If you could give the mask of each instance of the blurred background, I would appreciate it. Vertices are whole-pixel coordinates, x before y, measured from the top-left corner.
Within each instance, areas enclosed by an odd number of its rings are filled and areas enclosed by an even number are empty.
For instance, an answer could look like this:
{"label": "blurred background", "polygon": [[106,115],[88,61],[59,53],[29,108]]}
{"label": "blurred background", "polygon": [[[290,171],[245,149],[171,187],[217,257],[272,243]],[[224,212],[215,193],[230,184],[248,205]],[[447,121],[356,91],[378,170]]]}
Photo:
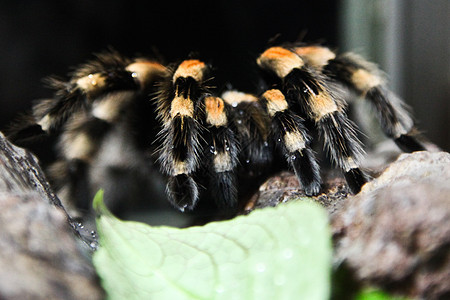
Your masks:
{"label": "blurred background", "polygon": [[4,127],[19,112],[29,108],[32,100],[51,96],[51,92],[43,86],[42,79],[49,75],[65,75],[71,68],[93,57],[92,53],[99,52],[110,46],[129,56],[137,54],[160,56],[167,63],[186,57],[191,52],[196,52],[215,66],[216,83],[219,87],[231,82],[233,87],[252,92],[256,83],[255,58],[274,37],[280,42],[293,41],[320,42],[342,51],[352,50],[379,64],[387,72],[394,90],[412,107],[419,126],[429,139],[446,150],[450,150],[450,132],[448,122],[450,114],[450,0],[400,0],[282,1],[244,1],[240,0],[190,1],[179,3],[168,1],[132,1],[76,0],[56,1],[42,0],[38,1],[1,1],[0,6],[0,129]]}

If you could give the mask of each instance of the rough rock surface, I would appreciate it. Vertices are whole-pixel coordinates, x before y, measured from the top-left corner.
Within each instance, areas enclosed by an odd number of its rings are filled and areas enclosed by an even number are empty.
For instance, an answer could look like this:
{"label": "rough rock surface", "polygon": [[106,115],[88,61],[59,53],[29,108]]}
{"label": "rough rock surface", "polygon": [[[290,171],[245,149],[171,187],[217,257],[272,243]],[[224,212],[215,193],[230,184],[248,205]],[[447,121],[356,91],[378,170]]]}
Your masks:
{"label": "rough rock surface", "polygon": [[75,236],[69,226],[66,217],[58,208],[50,206],[42,200],[39,193],[31,193],[0,195],[0,205],[2,213],[0,215],[0,230],[1,234],[0,245],[0,299],[102,299],[102,292],[98,285],[95,273],[91,265],[81,253],[75,240]]}
{"label": "rough rock surface", "polygon": [[0,273],[0,299],[101,299],[104,293],[99,286],[93,267],[80,249],[83,245],[87,248],[86,244],[78,242],[76,237],[81,231],[75,231],[74,224],[62,207],[60,201],[51,191],[34,157],[22,149],[13,146],[0,134]]}
{"label": "rough rock surface", "polygon": [[[411,154],[403,154],[385,169],[387,155],[383,155],[371,168],[377,178],[366,184],[357,196],[349,195],[345,181],[338,171],[324,172],[323,193],[313,198],[329,210],[335,246],[335,266],[343,266],[351,272],[349,276],[356,280],[358,285],[377,285],[392,292],[424,299],[450,299],[450,172],[450,154],[442,152],[419,152]],[[74,233],[83,236],[83,232],[68,216],[58,199],[52,192],[33,156],[28,153],[9,144],[0,133],[0,266],[0,299],[99,299],[103,295],[91,265],[80,252]],[[245,208],[243,213],[259,208],[306,197],[295,176],[286,172],[273,177],[266,181]],[[90,243],[84,234],[84,242]]]}
{"label": "rough rock surface", "polygon": [[[250,200],[244,208],[244,212],[248,213],[252,210],[269,206],[275,206],[281,203],[300,198],[307,197],[296,176],[291,172],[284,172],[271,177],[261,185],[258,191]],[[345,200],[349,195],[345,180],[339,172],[333,171],[325,172],[324,183],[322,189],[324,192],[313,198],[313,199],[325,207],[328,211],[330,213],[334,212],[341,202]]]}
{"label": "rough rock surface", "polygon": [[336,249],[335,257],[337,262],[345,262],[355,273],[357,279],[373,284],[380,285],[387,289],[414,297],[429,299],[443,299],[450,296],[450,154],[442,152],[435,153],[425,152],[419,152],[411,154],[403,154],[377,178],[365,185],[359,194],[342,203],[342,207],[333,213],[331,217]]}
{"label": "rough rock surface", "polygon": [[[335,260],[337,268],[343,267],[348,273],[344,276],[352,277],[357,282],[345,283],[353,287],[363,285],[374,285],[398,294],[427,299],[450,299],[450,154],[443,152],[418,152],[411,154],[401,154],[398,159],[387,167],[381,167],[388,161],[382,160],[367,162],[372,164],[373,175],[378,177],[366,184],[358,195],[354,196],[348,193],[345,181],[339,172],[325,172],[323,193],[312,198],[327,208],[330,216],[335,247]],[[295,176],[291,173],[282,173],[267,180],[260,188],[258,192],[247,205],[246,211],[267,206],[274,206],[279,203],[306,197]]]}

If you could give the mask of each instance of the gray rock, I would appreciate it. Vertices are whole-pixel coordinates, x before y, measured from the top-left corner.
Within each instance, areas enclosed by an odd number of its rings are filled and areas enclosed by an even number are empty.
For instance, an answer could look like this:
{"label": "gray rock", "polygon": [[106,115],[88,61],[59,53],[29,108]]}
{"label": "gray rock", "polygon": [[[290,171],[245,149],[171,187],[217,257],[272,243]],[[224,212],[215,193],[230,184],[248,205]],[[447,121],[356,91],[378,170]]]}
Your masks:
{"label": "gray rock", "polygon": [[103,293],[92,265],[81,248],[88,249],[89,239],[83,239],[84,243],[80,242],[84,231],[80,228],[76,228],[76,223],[67,215],[58,198],[51,190],[36,160],[29,152],[11,145],[0,132],[0,265],[0,299],[103,299]]}
{"label": "gray rock", "polygon": [[0,195],[0,208],[2,212],[0,216],[0,299],[102,299],[103,292],[99,286],[94,269],[87,259],[82,254],[77,244],[74,233],[70,228],[65,215],[60,209],[51,206],[44,202],[38,193],[29,192],[17,194]]}
{"label": "gray rock", "polygon": [[440,299],[450,295],[450,222],[450,154],[443,152],[434,153],[426,152],[418,152],[411,154],[403,154],[378,177],[364,186],[360,194],[343,202],[341,207],[331,214],[333,235],[336,247],[335,258],[337,263],[345,263],[354,271],[357,279],[367,284],[378,285],[386,289],[413,297],[432,299]]}

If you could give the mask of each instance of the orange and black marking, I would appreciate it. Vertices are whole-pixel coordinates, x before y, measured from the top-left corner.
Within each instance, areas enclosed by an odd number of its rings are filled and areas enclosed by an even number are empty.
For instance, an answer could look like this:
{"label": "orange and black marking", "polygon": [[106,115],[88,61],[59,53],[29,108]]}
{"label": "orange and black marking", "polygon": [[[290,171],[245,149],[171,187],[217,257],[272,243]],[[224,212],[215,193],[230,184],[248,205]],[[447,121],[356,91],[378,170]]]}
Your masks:
{"label": "orange and black marking", "polygon": [[204,151],[205,155],[206,163],[209,167],[209,186],[212,188],[210,192],[218,205],[224,207],[235,207],[237,203],[237,181],[235,172],[238,164],[238,159],[239,147],[237,138],[235,133],[228,124],[228,111],[231,107],[219,97],[209,96],[204,98],[205,106],[205,125],[206,129],[205,136],[206,146]]}
{"label": "orange and black marking", "polygon": [[[333,56],[325,50],[316,48],[290,49],[279,47],[272,47],[265,51],[257,60],[260,67],[271,70],[281,80],[280,89],[290,107],[299,105],[302,115],[313,121],[324,139],[325,145],[332,161],[341,168],[347,174],[358,174],[354,176],[349,176],[349,185],[354,193],[358,193],[363,183],[367,181],[366,177],[359,169],[359,162],[363,152],[361,143],[357,137],[355,126],[346,116],[341,104],[342,100],[334,98],[334,92],[328,88],[327,78],[322,74],[320,70],[327,59]],[[298,140],[299,134],[291,133],[285,137],[280,135],[277,139],[284,140],[283,146],[292,148],[300,144]],[[273,114],[270,104],[276,103],[277,98],[272,97],[270,102],[266,100],[267,114]],[[286,132],[287,124],[283,123],[279,131]],[[296,122],[296,126],[302,129],[302,122]],[[306,64],[313,60],[313,65]],[[316,65],[322,65],[319,69]],[[312,53],[318,54],[315,57]]]}
{"label": "orange and black marking", "polygon": [[[257,61],[260,67],[271,71],[279,77],[282,81],[283,86],[289,101],[297,102],[310,117],[317,122],[323,117],[329,114],[339,110],[339,107],[325,86],[324,79],[315,69],[308,66],[298,53],[282,47],[272,47],[261,54]],[[308,53],[304,48],[306,54],[312,52],[311,48]],[[308,58],[312,60],[311,55]]]}
{"label": "orange and black marking", "polygon": [[291,111],[284,95],[279,89],[272,89],[265,92],[261,97],[261,103],[266,112],[270,117],[271,131],[270,138],[277,148],[281,149],[281,153],[286,159],[289,166],[293,169],[302,185],[307,195],[316,195],[320,192],[321,179],[319,170],[319,166],[315,158],[313,153],[309,147],[310,140],[303,119]]}
{"label": "orange and black marking", "polygon": [[[204,99],[209,92],[204,83],[209,67],[202,61],[195,59],[191,59],[183,61],[175,67],[171,73],[167,75],[157,98],[157,107],[158,117],[162,122],[163,128],[159,135],[163,144],[159,150],[159,160],[162,167],[162,171],[170,176],[167,188],[169,199],[173,205],[181,210],[192,209],[198,200],[198,188],[193,176],[201,166],[200,157],[203,148],[201,135],[204,129],[202,123],[205,107]],[[216,109],[208,114],[213,121],[220,123],[221,112]]]}
{"label": "orange and black marking", "polygon": [[225,108],[225,104],[223,100],[221,98],[217,97],[209,96],[210,97],[205,97],[205,101],[206,123],[217,127],[222,126],[226,126],[228,122],[226,113]]}
{"label": "orange and black marking", "polygon": [[293,69],[298,68],[302,68],[305,64],[303,60],[296,54],[289,50],[282,47],[271,47],[261,54],[257,60],[257,63],[261,68],[269,70],[275,73],[278,77],[283,78],[287,76]]}
{"label": "orange and black marking", "polygon": [[130,72],[131,77],[135,79],[138,83],[142,91],[143,90],[147,90],[153,86],[155,82],[160,80],[167,75],[168,69],[160,63],[153,61],[141,59],[137,59],[126,67],[126,71]]}
{"label": "orange and black marking", "polygon": [[[38,102],[33,108],[30,122],[17,130],[23,138],[30,131],[27,127],[35,129],[39,127],[42,135],[54,141],[57,145],[58,161],[51,166],[50,179],[57,187],[63,187],[75,201],[78,197],[79,189],[89,190],[89,182],[85,180],[81,180],[98,160],[99,151],[111,136],[111,132],[115,132],[119,128],[128,128],[136,139],[130,138],[128,148],[134,149],[141,146],[137,140],[148,127],[138,127],[143,123],[131,122],[130,119],[141,119],[141,114],[150,119],[154,119],[148,95],[156,90],[155,82],[162,78],[166,68],[157,62],[144,59],[127,59],[113,50],[96,55],[94,59],[80,66],[71,74],[68,80],[53,78],[47,79],[47,83],[54,91],[54,98]],[[153,127],[154,123],[149,122],[148,126]],[[147,138],[152,134],[144,133]],[[83,181],[83,187],[77,185]]]}
{"label": "orange and black marking", "polygon": [[358,137],[357,127],[347,118],[345,99],[352,97],[362,97],[372,104],[385,134],[394,140],[401,149],[408,152],[426,149],[417,138],[413,120],[404,103],[388,89],[384,74],[373,64],[354,54],[338,54],[322,45],[306,45],[297,43],[267,48],[256,60],[263,78],[258,83],[258,96],[229,89],[218,98],[209,91],[209,65],[198,59],[188,59],[167,67],[154,60],[143,58],[129,59],[112,50],[99,54],[92,60],[78,67],[67,80],[52,78],[47,81],[55,91],[53,98],[40,101],[7,136],[23,147],[26,140],[35,138],[51,140],[56,149],[49,174],[57,186],[61,185],[74,198],[95,185],[92,173],[99,164],[118,166],[120,170],[139,164],[132,157],[134,153],[142,153],[141,162],[150,152],[157,155],[156,161],[167,178],[167,194],[171,203],[181,211],[193,209],[202,195],[209,195],[222,207],[234,207],[238,202],[238,185],[253,184],[275,171],[288,167],[293,169],[308,196],[320,193],[321,181],[319,166],[310,147],[312,140],[308,132],[314,125],[324,142],[324,147],[332,162],[342,169],[351,191],[357,194],[368,178],[359,167],[364,152]]}
{"label": "orange and black marking", "polygon": [[294,48],[294,52],[300,56],[308,65],[319,69],[323,67],[328,64],[328,61],[333,59],[337,56],[333,51],[326,47],[317,45],[313,45],[311,46],[303,46]]}
{"label": "orange and black marking", "polygon": [[[57,128],[61,128],[71,114],[81,110],[89,110],[91,105],[100,99],[104,99],[105,95],[122,91],[129,91],[137,94],[141,90],[145,90],[145,93],[151,93],[155,83],[162,78],[167,71],[165,67],[157,62],[143,59],[130,60],[121,56],[117,53],[113,51],[99,54],[96,59],[88,62],[77,69],[69,81],[65,81],[54,78],[47,79],[47,83],[55,90],[55,97],[51,100],[42,101],[34,106],[33,113],[37,124],[41,125],[42,131],[51,132]],[[126,110],[126,106],[121,106],[117,104],[108,105],[108,109],[103,110],[101,114],[103,119],[114,119],[112,115],[116,115],[120,111]],[[105,113],[111,113],[111,116],[106,116]],[[125,104],[126,100],[121,103]]]}
{"label": "orange and black marking", "polygon": [[240,103],[251,102],[256,102],[259,100],[258,99],[255,95],[247,93],[234,90],[229,90],[224,92],[221,96],[222,99],[227,103],[233,107],[237,107]]}
{"label": "orange and black marking", "polygon": [[387,88],[385,79],[381,71],[373,64],[368,62],[361,57],[351,53],[339,55],[334,59],[330,60],[324,68],[324,73],[335,80],[342,83],[360,96],[368,100],[374,107],[383,131],[388,137],[392,138],[403,151],[409,152],[425,150],[425,148],[414,136],[414,123],[403,101],[396,96]]}

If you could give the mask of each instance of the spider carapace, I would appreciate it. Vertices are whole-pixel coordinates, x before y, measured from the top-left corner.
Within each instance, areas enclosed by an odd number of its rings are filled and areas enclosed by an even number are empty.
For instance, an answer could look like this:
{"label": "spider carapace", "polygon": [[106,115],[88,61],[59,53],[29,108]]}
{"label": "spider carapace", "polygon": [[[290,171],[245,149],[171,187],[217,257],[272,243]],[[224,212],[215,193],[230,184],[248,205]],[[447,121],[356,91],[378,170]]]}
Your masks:
{"label": "spider carapace", "polygon": [[208,198],[214,199],[219,207],[237,207],[243,183],[269,175],[274,170],[285,168],[293,170],[307,195],[318,195],[322,184],[319,164],[311,147],[312,142],[320,138],[331,162],[342,170],[351,192],[356,194],[369,179],[360,166],[364,153],[356,125],[347,116],[345,99],[360,97],[371,103],[384,133],[395,141],[403,151],[410,152],[424,150],[422,143],[417,139],[413,121],[404,103],[389,90],[384,75],[375,65],[352,53],[338,54],[326,47],[318,45],[283,45],[268,48],[255,60],[261,72],[261,83],[253,94],[228,89],[219,96],[210,85],[213,74],[209,65],[200,59],[191,58],[166,66],[156,61],[142,58],[129,59],[112,50],[100,54],[71,73],[69,81],[54,78],[47,80],[55,91],[52,98],[37,102],[29,113],[11,127],[8,138],[19,145],[32,147],[34,141],[40,138],[55,146],[56,154],[46,167],[48,177],[60,194],[80,206],[86,196],[106,184],[107,179],[99,180],[99,169],[103,168],[131,178],[130,182],[145,184],[155,167],[164,176],[166,183],[166,195],[171,204],[182,211],[195,209],[199,199]]}

